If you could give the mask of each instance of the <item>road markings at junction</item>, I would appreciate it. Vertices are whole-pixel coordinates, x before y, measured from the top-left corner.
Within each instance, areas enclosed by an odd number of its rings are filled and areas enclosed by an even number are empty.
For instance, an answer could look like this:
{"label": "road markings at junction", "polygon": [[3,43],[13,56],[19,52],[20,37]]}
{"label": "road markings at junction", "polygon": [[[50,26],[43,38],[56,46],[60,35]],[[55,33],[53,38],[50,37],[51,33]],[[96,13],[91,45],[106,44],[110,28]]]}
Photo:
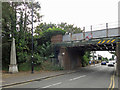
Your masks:
{"label": "road markings at junction", "polygon": [[113,90],[114,86],[115,87],[114,74],[111,76],[111,80],[108,90]]}
{"label": "road markings at junction", "polygon": [[41,88],[46,88],[57,85],[61,84],[63,82],[58,82],[60,83],[56,83],[51,85],[49,85]]}
{"label": "road markings at junction", "polygon": [[85,75],[81,76],[68,80],[71,81],[81,78],[87,76]]}

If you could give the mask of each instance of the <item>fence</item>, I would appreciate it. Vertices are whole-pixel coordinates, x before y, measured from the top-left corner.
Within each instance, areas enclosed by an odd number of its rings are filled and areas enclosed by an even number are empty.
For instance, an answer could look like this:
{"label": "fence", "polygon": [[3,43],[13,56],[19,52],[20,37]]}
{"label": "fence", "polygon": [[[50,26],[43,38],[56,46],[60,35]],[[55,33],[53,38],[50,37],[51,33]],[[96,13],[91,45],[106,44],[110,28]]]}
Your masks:
{"label": "fence", "polygon": [[[94,38],[99,38],[110,37],[114,37],[119,36],[118,31],[119,30],[116,24],[112,25],[111,26],[111,27],[107,24],[109,23],[106,23],[106,27],[101,29],[102,30],[99,30],[93,31],[93,27],[91,25],[91,31],[85,32],[85,27],[83,28],[83,32],[81,33],[74,34],[64,35],[63,38],[63,42],[68,41],[80,40],[84,40]],[[115,26],[114,29],[112,26]]]}

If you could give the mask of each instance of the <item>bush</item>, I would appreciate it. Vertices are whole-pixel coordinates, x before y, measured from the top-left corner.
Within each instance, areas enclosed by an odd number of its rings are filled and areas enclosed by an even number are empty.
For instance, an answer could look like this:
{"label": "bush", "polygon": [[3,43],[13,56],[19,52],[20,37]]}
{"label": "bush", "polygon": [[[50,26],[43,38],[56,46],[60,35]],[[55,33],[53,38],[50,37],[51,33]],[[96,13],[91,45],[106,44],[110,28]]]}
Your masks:
{"label": "bush", "polygon": [[42,65],[42,69],[45,70],[51,71],[52,69],[52,71],[63,70],[63,67],[61,67],[58,65],[54,65],[49,61],[45,61]]}
{"label": "bush", "polygon": [[85,54],[83,57],[84,62],[83,60],[83,62],[84,66],[88,65],[89,61],[89,59]]}
{"label": "bush", "polygon": [[34,56],[33,61],[34,59],[34,64],[37,65],[41,65],[43,63],[44,59],[44,58],[40,56],[41,55],[37,53],[37,54],[32,55]]}
{"label": "bush", "polygon": [[[31,62],[25,62],[27,63],[23,63],[19,65],[18,66],[19,71],[31,71]],[[34,70],[37,71],[41,70],[43,68],[39,65],[35,65],[34,63]]]}
{"label": "bush", "polygon": [[17,60],[18,62],[17,63],[19,64],[27,62],[31,59],[31,55],[26,52],[17,52]]}
{"label": "bush", "polygon": [[19,65],[18,66],[19,71],[30,71],[31,69],[31,65],[28,61],[27,63],[23,63]]}

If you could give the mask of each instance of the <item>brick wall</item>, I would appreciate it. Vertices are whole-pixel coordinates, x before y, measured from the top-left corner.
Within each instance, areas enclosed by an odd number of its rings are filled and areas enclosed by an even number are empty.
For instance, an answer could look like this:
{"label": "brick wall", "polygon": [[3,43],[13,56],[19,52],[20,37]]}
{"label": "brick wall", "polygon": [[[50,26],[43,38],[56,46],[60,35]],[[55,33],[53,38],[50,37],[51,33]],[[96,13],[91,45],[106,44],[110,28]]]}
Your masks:
{"label": "brick wall", "polygon": [[57,36],[53,36],[51,39],[52,44],[53,43],[62,42],[63,36],[61,35],[55,35]]}

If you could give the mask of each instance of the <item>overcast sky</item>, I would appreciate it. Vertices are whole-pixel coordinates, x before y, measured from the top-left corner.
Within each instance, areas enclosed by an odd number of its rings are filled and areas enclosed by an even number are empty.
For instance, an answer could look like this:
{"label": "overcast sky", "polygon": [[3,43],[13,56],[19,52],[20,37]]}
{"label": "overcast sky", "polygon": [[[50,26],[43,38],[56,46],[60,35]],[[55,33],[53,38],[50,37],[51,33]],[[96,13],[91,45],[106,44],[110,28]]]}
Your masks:
{"label": "overcast sky", "polygon": [[[84,27],[84,26],[88,28],[91,25],[93,25],[93,27],[105,25],[105,23],[109,23],[115,25],[117,23],[118,19],[118,3],[120,0],[36,0],[39,1],[41,5],[41,9],[40,13],[45,16],[42,18],[43,22],[49,23],[51,22],[57,24],[63,22],[67,22],[69,24],[73,24],[78,27]],[[97,52],[98,55],[98,53],[105,57],[111,58],[111,53],[110,55],[107,51],[106,53],[101,52]],[[85,31],[89,31],[88,29]]]}

